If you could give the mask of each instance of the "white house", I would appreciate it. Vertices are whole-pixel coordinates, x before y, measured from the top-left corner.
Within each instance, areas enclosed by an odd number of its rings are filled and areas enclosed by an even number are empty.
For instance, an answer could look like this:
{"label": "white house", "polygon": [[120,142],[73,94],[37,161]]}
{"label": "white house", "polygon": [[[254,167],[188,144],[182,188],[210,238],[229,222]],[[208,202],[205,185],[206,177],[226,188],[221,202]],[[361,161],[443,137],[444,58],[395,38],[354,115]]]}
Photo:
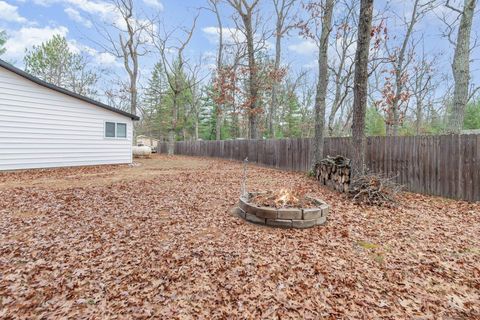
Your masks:
{"label": "white house", "polygon": [[0,59],[0,170],[10,170],[34,168],[132,163],[132,126],[133,120],[138,120],[137,116],[125,112],[45,82],[22,71],[5,62]]}

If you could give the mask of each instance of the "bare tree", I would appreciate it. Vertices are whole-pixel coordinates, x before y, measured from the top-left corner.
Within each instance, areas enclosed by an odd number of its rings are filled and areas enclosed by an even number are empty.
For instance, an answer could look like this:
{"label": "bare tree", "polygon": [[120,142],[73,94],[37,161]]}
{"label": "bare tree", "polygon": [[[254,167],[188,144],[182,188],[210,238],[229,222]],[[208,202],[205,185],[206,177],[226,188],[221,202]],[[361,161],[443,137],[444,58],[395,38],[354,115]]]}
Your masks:
{"label": "bare tree", "polygon": [[291,11],[298,0],[272,0],[274,5],[276,15],[275,36],[275,52],[274,71],[275,75],[273,81],[271,92],[271,99],[267,122],[268,128],[268,134],[271,138],[275,136],[274,121],[277,104],[277,95],[279,80],[278,74],[280,69],[281,59],[282,39],[291,29],[295,27],[295,18]]}
{"label": "bare tree", "polygon": [[369,58],[370,42],[372,35],[373,6],[374,0],[361,0],[360,7],[358,30],[358,36],[355,60],[354,93],[352,133],[352,171],[353,175],[362,175],[365,171],[365,151],[366,147],[365,124],[366,109],[368,89],[368,70]]}
{"label": "bare tree", "polygon": [[[223,29],[223,25],[219,8],[219,2],[222,0],[208,0],[209,4],[208,10],[214,13],[218,26],[218,32],[219,38],[216,61],[216,73],[217,81],[221,83],[226,79],[222,78],[225,77],[225,72],[223,69],[223,54],[224,50]],[[216,115],[215,136],[215,140],[221,140],[221,131],[223,120],[225,108],[223,99],[219,99],[216,104],[215,117]],[[223,97],[226,93],[222,91],[223,92],[217,92],[216,94]],[[224,86],[219,86],[218,89],[220,90],[224,90]]]}
{"label": "bare tree", "polygon": [[306,5],[307,10],[309,11],[310,17],[309,21],[301,24],[302,33],[314,41],[318,49],[318,56],[317,60],[318,66],[318,75],[315,102],[315,120],[314,145],[312,159],[312,169],[323,157],[323,151],[325,124],[325,116],[328,80],[328,52],[329,38],[332,28],[332,19],[335,0],[323,0],[316,2],[311,2]]}
{"label": "bare tree", "polygon": [[[459,9],[451,5],[449,0],[446,1],[446,6],[458,14],[460,18],[460,23],[458,27],[457,37],[454,43],[455,47],[455,51],[452,66],[453,75],[455,83],[453,97],[453,104],[450,116],[448,122],[447,130],[452,133],[460,133],[463,126],[466,105],[469,99],[470,67],[470,40],[474,14],[477,0],[464,0],[464,4],[463,9]],[[453,31],[453,27],[450,26],[448,30]]]}
{"label": "bare tree", "polygon": [[300,120],[301,136],[303,138],[309,138],[313,136],[314,124],[312,120],[314,100],[315,92],[315,88],[313,83],[304,78],[300,85],[299,91],[300,101],[300,106],[301,122]]}
{"label": "bare tree", "polygon": [[226,0],[241,18],[241,30],[244,35],[247,46],[247,53],[249,77],[248,81],[249,91],[247,105],[249,128],[248,135],[250,139],[259,139],[260,137],[258,116],[263,111],[259,106],[259,86],[255,53],[256,55],[254,24],[253,25],[254,12],[260,0],[254,0],[249,3],[248,0]]}
{"label": "bare tree", "polygon": [[334,84],[333,89],[333,99],[330,112],[328,119],[328,131],[330,136],[334,135],[335,119],[338,111],[348,100],[348,96],[351,95],[354,69],[354,56],[353,49],[356,44],[357,32],[355,25],[358,19],[358,15],[357,8],[358,2],[348,0],[342,1],[341,12],[342,12],[339,21],[336,25],[336,33],[332,44],[334,55],[329,64],[329,68],[332,78]]}
{"label": "bare tree", "polygon": [[[202,84],[202,80],[200,74],[202,67],[202,58],[200,58],[198,63],[197,63],[192,67],[190,69],[190,77],[188,85],[191,96],[191,108],[189,113],[185,113],[185,124],[189,117],[193,117],[193,139],[198,141],[199,137],[199,133],[200,117],[201,107],[200,109],[202,94],[203,94],[201,86]],[[186,135],[184,133],[184,138]]]}
{"label": "bare tree", "polygon": [[129,91],[130,113],[137,114],[138,93],[139,63],[139,57],[148,53],[146,46],[148,41],[147,31],[151,28],[151,24],[149,20],[140,18],[135,11],[133,0],[110,0],[113,5],[112,15],[114,16],[118,14],[120,23],[112,22],[108,27],[96,25],[97,30],[106,41],[107,45],[97,42],[104,50],[118,58],[122,59],[124,68],[129,77],[128,89]]}
{"label": "bare tree", "polygon": [[228,76],[227,80],[228,84],[228,106],[230,110],[231,120],[230,133],[233,138],[237,138],[240,137],[240,121],[239,117],[241,112],[241,109],[236,98],[238,90],[238,71],[241,60],[245,54],[245,48],[237,41],[236,45],[233,46],[232,59],[228,68]]}
{"label": "bare tree", "polygon": [[436,6],[437,0],[414,0],[411,14],[409,18],[404,21],[406,28],[405,34],[399,47],[395,47],[392,51],[387,44],[386,49],[391,62],[393,76],[392,91],[388,98],[388,112],[391,117],[387,123],[387,134],[397,136],[399,127],[401,122],[401,104],[406,102],[410,96],[405,90],[408,79],[408,67],[415,57],[414,50],[414,45],[409,46],[414,30],[415,25],[430,11]]}
{"label": "bare tree", "polygon": [[[305,97],[302,92],[305,88],[306,82],[305,78],[308,73],[304,70],[297,73],[291,73],[279,87],[278,90],[278,103],[276,113],[278,121],[277,126],[278,130],[281,131],[283,137],[298,137],[308,132],[307,130],[303,131],[301,129],[305,129],[308,121],[304,115],[305,110],[303,108],[304,101]],[[298,102],[298,110],[294,107]]]}
{"label": "bare tree", "polygon": [[[174,31],[161,35],[159,31],[151,30],[151,35],[152,41],[160,56],[164,70],[168,86],[172,93],[172,107],[171,122],[168,131],[168,145],[167,150],[168,154],[173,154],[176,138],[178,119],[178,114],[180,106],[180,97],[188,90],[195,81],[186,81],[182,77],[188,64],[184,52],[191,40],[195,29],[198,17],[197,13],[190,28],[176,28],[183,36],[174,38]],[[174,41],[174,45],[169,43]]]}
{"label": "bare tree", "polygon": [[436,56],[429,58],[425,53],[424,47],[422,49],[422,54],[419,60],[415,62],[408,86],[408,90],[412,93],[415,103],[414,114],[415,112],[415,133],[418,135],[422,133],[422,129],[425,116],[425,110],[428,106],[427,104],[429,97],[432,97],[437,85],[434,79],[435,74],[435,70],[434,66],[437,60]]}

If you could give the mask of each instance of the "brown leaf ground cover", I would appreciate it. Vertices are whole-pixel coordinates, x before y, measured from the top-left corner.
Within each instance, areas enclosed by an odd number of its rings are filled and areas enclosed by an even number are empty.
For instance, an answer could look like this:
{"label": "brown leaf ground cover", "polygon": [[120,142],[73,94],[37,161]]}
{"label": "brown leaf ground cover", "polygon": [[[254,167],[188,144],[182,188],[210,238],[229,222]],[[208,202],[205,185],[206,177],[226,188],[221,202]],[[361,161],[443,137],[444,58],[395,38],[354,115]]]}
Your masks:
{"label": "brown leaf ground cover", "polygon": [[308,188],[309,194],[325,199],[332,207],[328,225],[304,230],[269,229],[248,223],[230,214],[240,194],[241,163],[207,159],[157,156],[136,167],[118,166],[50,170],[0,174],[0,318],[48,319],[69,317],[77,319],[136,318],[188,319],[193,318],[240,318],[423,319],[480,319],[480,205],[407,193],[401,196],[401,207],[392,209],[355,206],[344,196],[324,188],[303,174],[250,166],[248,190],[271,190],[298,185]]}

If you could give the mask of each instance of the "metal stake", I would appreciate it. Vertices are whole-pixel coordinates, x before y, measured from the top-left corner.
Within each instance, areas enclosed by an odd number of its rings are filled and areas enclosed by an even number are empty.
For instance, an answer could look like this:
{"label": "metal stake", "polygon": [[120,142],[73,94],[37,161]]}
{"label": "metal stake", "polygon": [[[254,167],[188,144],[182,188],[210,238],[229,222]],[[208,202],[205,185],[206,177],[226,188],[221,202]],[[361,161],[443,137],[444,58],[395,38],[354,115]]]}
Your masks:
{"label": "metal stake", "polygon": [[247,190],[247,172],[248,156],[243,162],[243,177],[241,185],[241,196],[243,197],[248,195]]}

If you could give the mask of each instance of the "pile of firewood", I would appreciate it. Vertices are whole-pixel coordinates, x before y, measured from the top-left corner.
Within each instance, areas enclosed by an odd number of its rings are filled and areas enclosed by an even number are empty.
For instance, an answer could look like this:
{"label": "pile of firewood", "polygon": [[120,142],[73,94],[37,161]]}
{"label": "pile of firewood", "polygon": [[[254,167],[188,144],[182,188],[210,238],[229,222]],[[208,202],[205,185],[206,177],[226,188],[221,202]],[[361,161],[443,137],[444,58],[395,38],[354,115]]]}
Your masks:
{"label": "pile of firewood", "polygon": [[349,190],[351,172],[350,165],[350,159],[346,158],[342,156],[327,156],[327,158],[321,160],[315,167],[315,174],[316,178],[320,183],[340,192],[348,192]]}
{"label": "pile of firewood", "polygon": [[396,199],[397,195],[401,190],[402,186],[394,182],[394,177],[387,177],[377,174],[369,173],[353,178],[350,185],[349,195],[355,202],[370,205],[390,207],[397,203]]}

